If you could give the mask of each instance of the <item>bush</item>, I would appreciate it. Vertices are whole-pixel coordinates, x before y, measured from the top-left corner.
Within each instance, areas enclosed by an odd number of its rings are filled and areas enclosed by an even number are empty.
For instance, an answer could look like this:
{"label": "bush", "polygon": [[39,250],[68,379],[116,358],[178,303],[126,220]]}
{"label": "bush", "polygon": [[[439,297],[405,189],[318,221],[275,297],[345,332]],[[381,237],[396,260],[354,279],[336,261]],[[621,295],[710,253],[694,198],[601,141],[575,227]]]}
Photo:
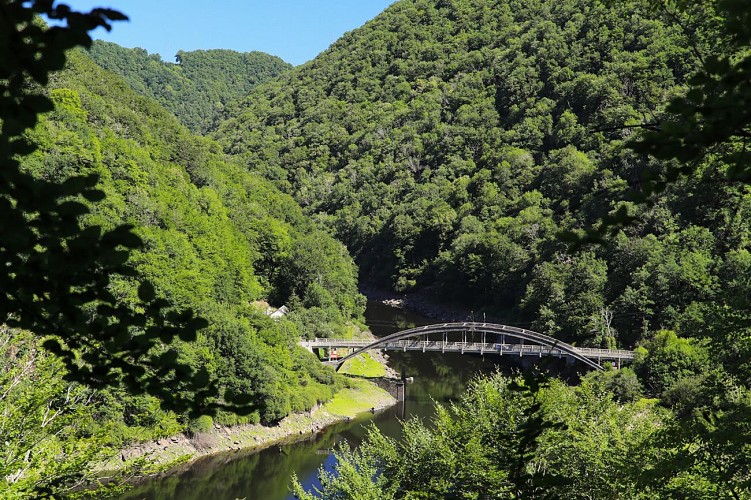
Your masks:
{"label": "bush", "polygon": [[199,433],[204,433],[210,431],[213,427],[213,421],[212,417],[207,415],[203,415],[195,419],[191,419],[188,425],[188,433],[191,435],[195,435]]}

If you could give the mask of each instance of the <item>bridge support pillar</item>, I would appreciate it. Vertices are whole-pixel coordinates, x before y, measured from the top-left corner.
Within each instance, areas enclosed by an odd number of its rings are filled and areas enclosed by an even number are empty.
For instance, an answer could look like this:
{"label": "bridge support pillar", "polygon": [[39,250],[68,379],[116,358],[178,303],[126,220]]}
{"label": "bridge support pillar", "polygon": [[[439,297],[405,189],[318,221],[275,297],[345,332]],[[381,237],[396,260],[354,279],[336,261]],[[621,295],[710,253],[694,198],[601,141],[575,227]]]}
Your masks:
{"label": "bridge support pillar", "polygon": [[397,382],[396,383],[396,397],[397,401],[404,401],[406,398],[406,393],[405,395],[406,387],[406,382],[402,380],[401,380]]}

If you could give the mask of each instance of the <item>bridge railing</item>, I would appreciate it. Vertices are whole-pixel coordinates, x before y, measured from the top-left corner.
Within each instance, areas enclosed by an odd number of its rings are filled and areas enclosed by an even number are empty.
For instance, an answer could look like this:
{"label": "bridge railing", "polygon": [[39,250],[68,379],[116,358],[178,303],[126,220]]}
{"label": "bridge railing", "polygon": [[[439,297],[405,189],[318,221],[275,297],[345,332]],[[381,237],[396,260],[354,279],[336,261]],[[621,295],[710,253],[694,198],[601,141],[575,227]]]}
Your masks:
{"label": "bridge railing", "polygon": [[[390,350],[398,349],[407,350],[438,350],[454,352],[503,353],[526,355],[550,355],[558,357],[564,357],[570,354],[554,346],[534,344],[490,342],[469,342],[434,340],[404,339],[388,341],[379,348]],[[309,348],[316,347],[354,349],[363,347],[373,343],[369,340],[363,340],[317,338],[308,340],[301,340],[300,345]],[[578,353],[591,359],[610,360],[632,360],[634,356],[633,351],[590,348],[575,348]]]}
{"label": "bridge railing", "polygon": [[[633,353],[628,351],[587,348],[581,349],[549,336],[526,329],[505,325],[471,322],[457,322],[422,326],[400,331],[370,342],[366,340],[320,339],[301,341],[301,345],[310,349],[317,347],[338,348],[350,348],[354,351],[340,359],[343,361],[369,349],[435,350],[461,352],[483,353],[497,351],[500,356],[507,352],[522,355],[550,355],[577,360],[594,369],[603,369],[600,361],[611,360],[620,362],[633,359]],[[487,334],[495,337],[501,343],[474,343],[476,333],[481,333],[485,342]],[[457,333],[462,335],[462,342],[448,342],[447,335]],[[443,335],[443,340],[430,341],[428,335]],[[506,337],[514,338],[518,343],[505,343]],[[471,338],[467,339],[467,334],[471,334]]]}

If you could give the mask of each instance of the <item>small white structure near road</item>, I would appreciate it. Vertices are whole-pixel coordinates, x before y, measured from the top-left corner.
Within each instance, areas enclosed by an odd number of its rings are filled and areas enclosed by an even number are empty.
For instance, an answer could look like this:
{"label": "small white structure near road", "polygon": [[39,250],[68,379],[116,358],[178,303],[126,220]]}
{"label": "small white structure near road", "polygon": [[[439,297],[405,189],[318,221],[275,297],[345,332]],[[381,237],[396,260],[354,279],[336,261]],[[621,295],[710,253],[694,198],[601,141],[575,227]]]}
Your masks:
{"label": "small white structure near road", "polygon": [[271,318],[277,320],[283,317],[289,312],[288,308],[284,305],[278,309],[270,313],[267,313]]}

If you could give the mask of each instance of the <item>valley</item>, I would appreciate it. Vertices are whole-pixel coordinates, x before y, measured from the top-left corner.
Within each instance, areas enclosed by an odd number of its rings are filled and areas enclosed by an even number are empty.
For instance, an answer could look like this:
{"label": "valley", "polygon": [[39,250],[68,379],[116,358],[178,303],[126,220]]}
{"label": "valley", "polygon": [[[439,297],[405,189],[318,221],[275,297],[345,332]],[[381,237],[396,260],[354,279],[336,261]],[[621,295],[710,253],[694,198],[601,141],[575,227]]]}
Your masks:
{"label": "valley", "polygon": [[[110,496],[123,499],[204,497],[224,483],[223,498],[586,498],[749,498],[751,494],[751,341],[751,165],[746,145],[751,133],[751,5],[745,0],[686,2],[667,0],[399,0],[304,64],[294,66],[274,55],[221,48],[176,51],[176,60],[91,38],[97,27],[116,30],[126,16],[118,10],[79,11],[39,0],[0,0],[0,219],[0,251],[6,271],[0,277],[0,495],[4,498]],[[376,415],[395,401],[369,380],[336,371],[321,360],[387,334],[435,323],[431,338],[403,337],[386,346],[390,371],[416,377],[404,400]],[[380,376],[387,368],[366,357],[351,372]],[[442,323],[471,322],[470,331],[448,341]]]}

